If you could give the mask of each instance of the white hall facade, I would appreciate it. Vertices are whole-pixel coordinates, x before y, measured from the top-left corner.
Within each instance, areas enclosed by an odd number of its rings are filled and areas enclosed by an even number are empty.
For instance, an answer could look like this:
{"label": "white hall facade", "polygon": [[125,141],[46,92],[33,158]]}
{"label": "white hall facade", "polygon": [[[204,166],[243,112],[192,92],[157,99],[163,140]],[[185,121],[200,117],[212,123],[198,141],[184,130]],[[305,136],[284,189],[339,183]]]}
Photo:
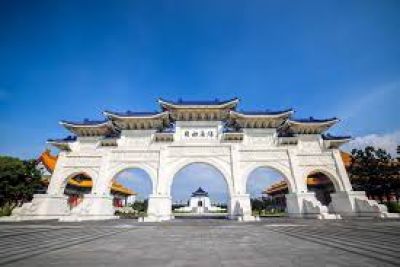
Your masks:
{"label": "white hall facade", "polygon": [[[286,180],[289,186],[289,192],[286,196],[288,216],[297,217],[338,218],[345,216],[389,216],[385,207],[366,198],[365,193],[353,191],[338,149],[340,145],[348,141],[350,137],[334,137],[324,133],[339,120],[335,118],[325,120],[293,118],[294,111],[290,109],[281,111],[245,112],[236,110],[240,100],[236,98],[227,101],[167,101],[159,98],[160,112],[119,112],[103,111],[104,120],[76,122],[63,121],[59,123],[73,133],[72,137],[47,141],[60,149],[59,157],[46,194],[36,194],[31,203],[27,203],[14,211],[11,218],[18,220],[41,219],[80,220],[98,220],[115,218],[110,191],[113,179],[124,170],[138,168],[147,172],[152,181],[152,192],[149,197],[146,221],[160,221],[172,219],[171,204],[171,187],[175,174],[184,167],[194,163],[205,163],[215,168],[223,175],[229,192],[228,214],[231,219],[252,220],[250,198],[246,188],[247,179],[254,169],[261,167],[267,167],[278,171]],[[86,195],[80,205],[71,210],[68,207],[64,189],[69,178],[82,173],[93,179],[93,187],[91,193]],[[335,187],[335,193],[331,194],[332,201],[329,207],[324,206],[318,201],[313,193],[307,191],[306,177],[313,172],[321,172],[330,178]]]}
{"label": "white hall facade", "polygon": [[207,192],[205,191],[200,187],[193,193],[189,200],[187,206],[184,206],[174,210],[174,211],[181,212],[185,212],[195,214],[204,214],[212,212],[223,212],[226,210],[225,209],[215,206],[212,205],[209,197]]}

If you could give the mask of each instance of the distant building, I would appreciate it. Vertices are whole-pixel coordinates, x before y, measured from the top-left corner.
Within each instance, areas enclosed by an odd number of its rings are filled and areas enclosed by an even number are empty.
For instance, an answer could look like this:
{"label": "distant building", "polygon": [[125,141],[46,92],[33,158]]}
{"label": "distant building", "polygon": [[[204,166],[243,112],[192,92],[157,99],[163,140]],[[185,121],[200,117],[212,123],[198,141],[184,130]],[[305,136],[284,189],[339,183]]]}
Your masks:
{"label": "distant building", "polygon": [[205,191],[200,187],[194,192],[193,192],[189,201],[189,205],[187,206],[176,209],[175,211],[180,212],[189,212],[198,214],[202,214],[212,212],[224,211],[224,209],[219,208],[221,207],[212,206],[208,194],[209,193]]}

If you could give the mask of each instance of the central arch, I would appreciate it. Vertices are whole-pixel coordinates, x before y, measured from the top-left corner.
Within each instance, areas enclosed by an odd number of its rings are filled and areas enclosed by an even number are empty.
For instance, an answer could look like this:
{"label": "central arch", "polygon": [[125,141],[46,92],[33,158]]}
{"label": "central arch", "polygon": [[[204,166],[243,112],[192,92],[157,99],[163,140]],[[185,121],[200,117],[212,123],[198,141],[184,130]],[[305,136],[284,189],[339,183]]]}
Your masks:
{"label": "central arch", "polygon": [[170,165],[170,171],[166,181],[166,192],[170,197],[173,181],[176,176],[176,174],[187,166],[194,164],[203,164],[208,165],[212,167],[220,173],[223,177],[227,185],[228,189],[229,197],[234,194],[234,184],[231,173],[230,169],[230,165],[222,163],[215,159],[200,159],[179,159],[174,163]]}
{"label": "central arch", "polygon": [[[225,166],[219,162],[214,160],[197,160],[192,159],[190,160],[181,160],[175,164],[173,170],[170,174],[167,181],[168,193],[169,196],[172,196],[172,190],[174,183],[176,179],[186,168],[190,168],[192,166],[205,166],[209,170],[216,173],[218,177],[215,179],[222,179],[224,184],[224,190],[222,190],[226,192],[226,208],[224,204],[223,209],[229,213],[230,213],[229,202],[230,204],[231,197],[234,191],[234,184],[231,177],[229,169]],[[206,204],[209,208],[203,210],[212,212],[218,208],[213,206],[209,206],[210,200],[217,200],[214,194],[214,198],[210,198],[206,197],[206,200],[202,200],[201,205],[202,206]],[[193,199],[189,193],[187,199],[191,198],[191,202]],[[192,189],[197,190],[197,187]],[[222,207],[217,204],[216,206]],[[192,178],[191,181],[195,181]],[[202,186],[199,184],[200,188]],[[221,202],[221,199],[218,201]]]}

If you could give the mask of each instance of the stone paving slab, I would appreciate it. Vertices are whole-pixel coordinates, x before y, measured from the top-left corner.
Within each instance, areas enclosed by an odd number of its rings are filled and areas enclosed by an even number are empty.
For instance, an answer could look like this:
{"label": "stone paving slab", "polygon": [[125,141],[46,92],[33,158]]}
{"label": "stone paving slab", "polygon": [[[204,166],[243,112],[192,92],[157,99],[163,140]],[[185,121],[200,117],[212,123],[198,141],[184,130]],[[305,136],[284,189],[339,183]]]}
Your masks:
{"label": "stone paving slab", "polygon": [[101,222],[61,223],[52,221],[44,222],[0,223],[0,265],[15,266],[164,266],[315,266],[396,266],[400,261],[400,220],[348,220],[330,221],[308,220],[280,218],[251,223],[241,223],[223,220],[179,220],[157,224],[145,223],[137,223],[130,220],[120,220]]}

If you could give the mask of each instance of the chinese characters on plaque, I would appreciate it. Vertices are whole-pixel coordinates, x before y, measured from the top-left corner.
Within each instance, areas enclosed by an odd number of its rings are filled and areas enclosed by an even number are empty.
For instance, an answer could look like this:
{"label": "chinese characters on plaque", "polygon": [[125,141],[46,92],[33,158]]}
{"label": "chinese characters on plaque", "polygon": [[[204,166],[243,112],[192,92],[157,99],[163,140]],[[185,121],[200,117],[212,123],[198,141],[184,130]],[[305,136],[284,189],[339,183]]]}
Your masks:
{"label": "chinese characters on plaque", "polygon": [[215,130],[205,129],[207,130],[185,130],[184,133],[184,137],[187,138],[213,138],[217,136]]}

